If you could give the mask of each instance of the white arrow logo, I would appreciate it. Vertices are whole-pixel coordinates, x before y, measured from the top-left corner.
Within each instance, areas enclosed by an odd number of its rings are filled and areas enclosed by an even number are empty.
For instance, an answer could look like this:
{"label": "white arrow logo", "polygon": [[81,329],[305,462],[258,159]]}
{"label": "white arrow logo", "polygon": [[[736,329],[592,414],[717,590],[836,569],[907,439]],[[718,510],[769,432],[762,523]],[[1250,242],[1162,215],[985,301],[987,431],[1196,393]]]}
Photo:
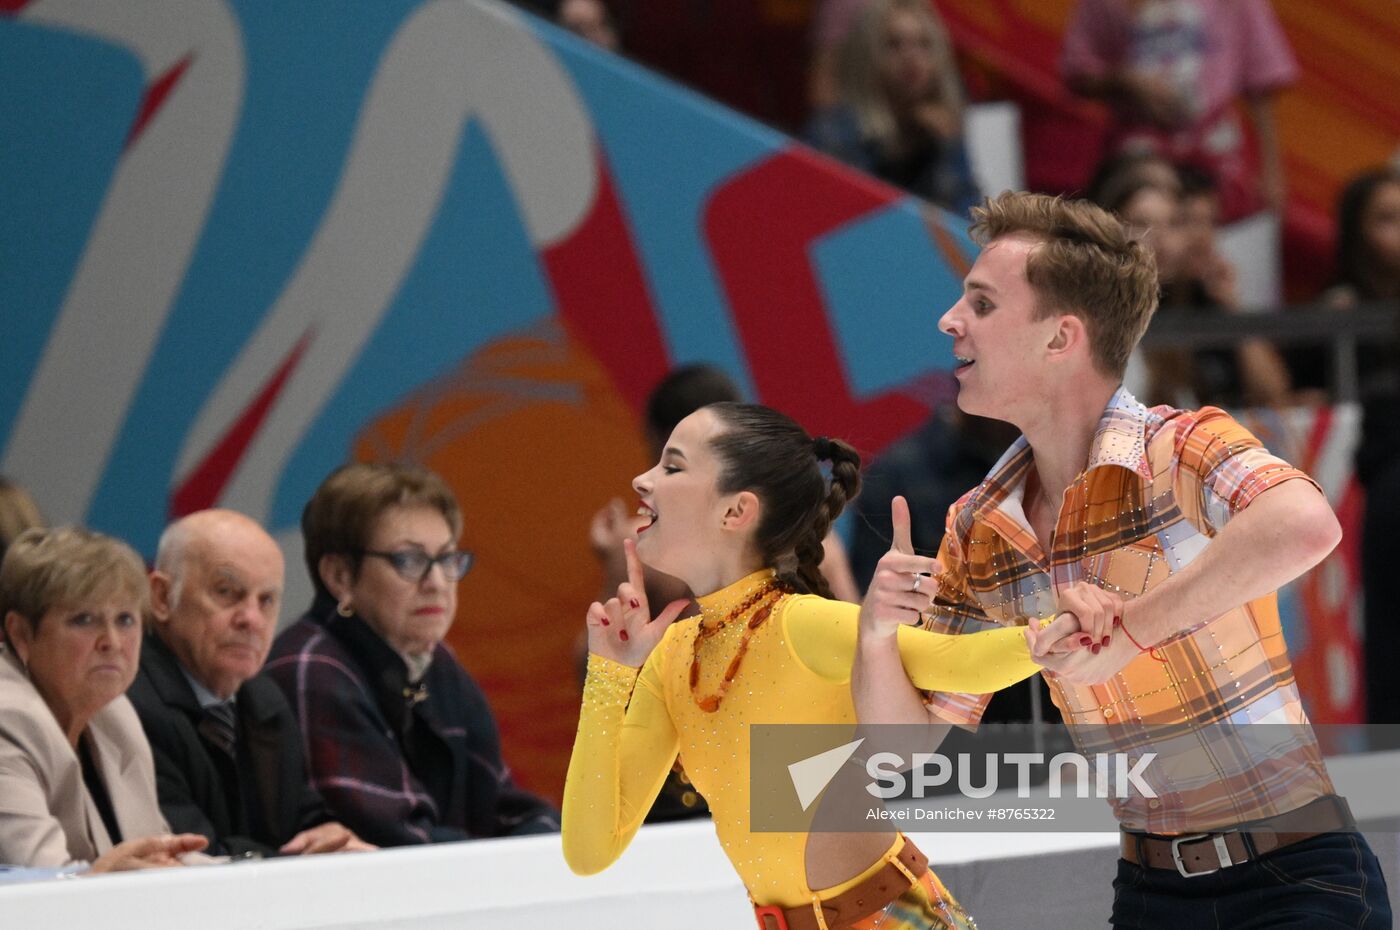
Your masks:
{"label": "white arrow logo", "polygon": [[804,813],[828,785],[838,771],[851,757],[865,739],[861,738],[852,742],[788,765],[788,770]]}

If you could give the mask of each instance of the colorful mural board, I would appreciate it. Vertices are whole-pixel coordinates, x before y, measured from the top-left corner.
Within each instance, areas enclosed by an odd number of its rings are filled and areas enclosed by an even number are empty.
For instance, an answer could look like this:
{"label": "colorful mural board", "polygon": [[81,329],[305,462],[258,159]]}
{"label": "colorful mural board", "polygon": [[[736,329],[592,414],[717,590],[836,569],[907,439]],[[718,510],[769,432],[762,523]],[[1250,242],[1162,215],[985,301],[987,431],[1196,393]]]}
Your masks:
{"label": "colorful mural board", "polygon": [[500,4],[462,0],[273,3],[266,0],[4,0],[0,11],[0,315],[0,470],[29,486],[54,522],[82,522],[128,539],[149,556],[167,519],[205,506],[235,507],[266,523],[289,554],[288,621],[310,601],[297,526],[302,506],[323,476],[347,458],[414,458],[444,473],[461,498],[478,567],[464,580],[451,645],[485,687],[500,717],[507,755],[526,784],[557,796],[577,716],[580,617],[600,583],[585,531],[591,514],[647,466],[638,413],[648,389],[673,365],[701,361],[721,365],[756,399],[786,409],[815,432],[844,436],[871,455],[927,417],[952,356],[934,320],[955,299],[972,249],[959,220],[922,207],[710,102]]}

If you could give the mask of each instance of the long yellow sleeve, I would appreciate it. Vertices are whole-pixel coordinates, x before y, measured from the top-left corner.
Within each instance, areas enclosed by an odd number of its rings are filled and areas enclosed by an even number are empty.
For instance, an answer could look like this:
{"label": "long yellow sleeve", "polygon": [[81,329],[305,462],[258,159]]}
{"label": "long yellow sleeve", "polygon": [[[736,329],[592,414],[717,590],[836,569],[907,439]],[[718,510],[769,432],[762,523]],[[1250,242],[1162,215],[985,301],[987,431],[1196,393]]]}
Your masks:
{"label": "long yellow sleeve", "polygon": [[[1031,660],[1023,629],[1012,627],[958,635],[941,634],[904,626],[897,633],[902,663],[912,683],[921,690],[972,693],[990,693],[1011,686],[1041,669]],[[850,678],[857,640],[859,606],[812,596],[794,598],[785,615],[786,631],[795,657],[819,677],[842,683]]]}
{"label": "long yellow sleeve", "polygon": [[596,874],[616,860],[629,844],[655,800],[678,754],[677,735],[661,694],[658,648],[640,671],[596,655],[590,655],[578,730],[567,775],[562,812],[562,841],[566,861],[575,874]]}

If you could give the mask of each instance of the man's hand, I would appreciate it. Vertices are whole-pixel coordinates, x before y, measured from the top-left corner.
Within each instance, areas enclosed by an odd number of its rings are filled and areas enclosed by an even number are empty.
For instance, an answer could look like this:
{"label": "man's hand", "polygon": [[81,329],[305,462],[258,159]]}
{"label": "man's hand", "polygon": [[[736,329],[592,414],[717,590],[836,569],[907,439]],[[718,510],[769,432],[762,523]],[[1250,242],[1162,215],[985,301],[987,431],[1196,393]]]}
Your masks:
{"label": "man's hand", "polygon": [[182,866],[180,856],[205,849],[209,843],[206,837],[196,834],[150,836],[123,842],[113,847],[96,859],[87,874]]}
{"label": "man's hand", "polygon": [[300,832],[280,848],[279,852],[285,855],[308,855],[324,853],[359,851],[370,851],[379,848],[361,840],[350,830],[342,824],[332,821]]}
{"label": "man's hand", "polygon": [[912,544],[910,515],[906,499],[896,495],[891,504],[893,536],[891,548],[879,561],[859,614],[860,635],[865,636],[888,637],[896,635],[899,625],[915,625],[921,621],[922,612],[930,607],[939,585],[937,578],[944,568],[936,559],[916,555]]}
{"label": "man's hand", "polygon": [[628,581],[619,585],[616,596],[604,603],[594,602],[586,613],[589,651],[633,668],[640,668],[670,625],[688,605],[689,601],[682,599],[670,602],[653,621],[647,599],[643,566],[636,554],[635,542],[629,539],[623,543],[627,563]]}
{"label": "man's hand", "polygon": [[1072,683],[1083,685],[1101,684],[1115,676],[1142,653],[1124,636],[1115,637],[1109,646],[1100,648],[1097,654],[1088,648],[1081,648],[1067,654],[1043,653],[1037,657],[1034,632],[1028,627],[1027,639],[1031,644],[1032,658],[1047,670]]}

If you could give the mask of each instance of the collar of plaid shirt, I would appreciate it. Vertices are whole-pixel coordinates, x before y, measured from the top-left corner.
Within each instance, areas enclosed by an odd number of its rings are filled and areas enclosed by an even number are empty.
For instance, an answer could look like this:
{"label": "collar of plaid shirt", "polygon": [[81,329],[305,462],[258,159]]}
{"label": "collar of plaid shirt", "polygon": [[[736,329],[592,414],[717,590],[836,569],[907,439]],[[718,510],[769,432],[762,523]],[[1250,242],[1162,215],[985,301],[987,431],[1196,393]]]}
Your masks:
{"label": "collar of plaid shirt", "polygon": [[[1152,481],[1152,469],[1146,455],[1146,433],[1150,411],[1120,385],[1107,405],[1092,440],[1085,475],[1103,467],[1117,467],[1135,473],[1146,482]],[[1025,482],[1034,460],[1032,450],[1023,434],[1008,449],[993,467],[986,478],[965,501],[965,507],[974,519],[985,519],[995,510],[1004,510],[1029,530],[1022,505]]]}
{"label": "collar of plaid shirt", "polygon": [[[1005,454],[981,484],[956,505],[944,551],[956,581],[946,630],[961,631],[963,617],[1011,625],[1055,613],[1057,589],[1085,580],[1134,599],[1199,557],[1228,518],[1262,491],[1282,481],[1308,477],[1267,452],[1256,439],[1220,410],[1147,409],[1121,387],[1104,409],[1083,474],[1067,489],[1048,557],[1028,524],[1021,501],[1034,454],[1022,436]],[[1157,798],[1110,799],[1125,827],[1157,833],[1206,830],[1289,810],[1332,790],[1302,707],[1281,631],[1275,597],[1271,593],[1179,635],[1158,648],[1164,663],[1142,655],[1107,683],[1078,686],[1047,675],[1054,699],[1070,725],[1081,752],[1156,752],[1172,759],[1158,768]],[[969,722],[979,716],[985,700],[949,695],[947,720]],[[1277,722],[1270,739],[1250,740],[1240,726]],[[1260,771],[1287,773],[1265,784]]]}

